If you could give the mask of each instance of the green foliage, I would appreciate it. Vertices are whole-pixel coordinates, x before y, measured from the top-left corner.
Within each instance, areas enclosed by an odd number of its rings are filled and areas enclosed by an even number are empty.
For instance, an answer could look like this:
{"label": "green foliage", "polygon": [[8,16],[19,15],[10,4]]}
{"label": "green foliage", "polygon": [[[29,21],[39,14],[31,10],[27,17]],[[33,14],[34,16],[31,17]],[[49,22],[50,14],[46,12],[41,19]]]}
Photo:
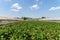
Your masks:
{"label": "green foliage", "polygon": [[26,17],[22,17],[23,20],[29,19]]}
{"label": "green foliage", "polygon": [[0,40],[60,40],[60,23],[50,22],[36,21],[20,21],[22,22],[17,22],[10,24],[4,25],[0,25]]}

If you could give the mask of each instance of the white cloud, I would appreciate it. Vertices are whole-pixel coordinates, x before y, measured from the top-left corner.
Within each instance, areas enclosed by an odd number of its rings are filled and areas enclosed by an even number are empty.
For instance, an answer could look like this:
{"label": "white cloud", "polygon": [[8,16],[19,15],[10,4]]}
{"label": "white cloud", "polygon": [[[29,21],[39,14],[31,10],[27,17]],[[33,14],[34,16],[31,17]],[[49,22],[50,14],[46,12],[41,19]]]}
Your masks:
{"label": "white cloud", "polygon": [[56,6],[58,7],[51,7],[49,10],[49,11],[54,10],[60,10],[60,6]]}
{"label": "white cloud", "polygon": [[22,8],[18,3],[14,3],[11,7],[11,10],[14,11],[18,11],[22,9]]}
{"label": "white cloud", "polygon": [[29,8],[34,9],[39,9],[39,5],[37,4],[33,5]]}

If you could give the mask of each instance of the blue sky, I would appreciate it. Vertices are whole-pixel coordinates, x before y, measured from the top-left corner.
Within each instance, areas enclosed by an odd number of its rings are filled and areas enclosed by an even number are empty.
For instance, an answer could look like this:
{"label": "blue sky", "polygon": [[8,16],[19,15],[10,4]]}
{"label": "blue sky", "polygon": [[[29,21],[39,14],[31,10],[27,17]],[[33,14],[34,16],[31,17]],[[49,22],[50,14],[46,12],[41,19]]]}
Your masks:
{"label": "blue sky", "polygon": [[43,17],[41,16],[48,17],[60,17],[60,0],[0,0],[0,16],[4,16],[13,17],[23,17],[21,16],[26,17],[35,17],[33,18],[38,17]]}

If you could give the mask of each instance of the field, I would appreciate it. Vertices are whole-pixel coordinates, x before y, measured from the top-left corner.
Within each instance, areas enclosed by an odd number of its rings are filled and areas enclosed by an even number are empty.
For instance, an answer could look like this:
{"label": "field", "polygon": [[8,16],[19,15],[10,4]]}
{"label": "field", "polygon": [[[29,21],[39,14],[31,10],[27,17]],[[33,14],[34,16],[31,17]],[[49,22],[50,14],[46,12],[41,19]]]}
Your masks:
{"label": "field", "polygon": [[49,22],[45,21],[47,22],[43,21],[19,21],[21,22],[16,22],[8,24],[2,25],[0,25],[0,40],[60,40],[60,23],[54,22]]}

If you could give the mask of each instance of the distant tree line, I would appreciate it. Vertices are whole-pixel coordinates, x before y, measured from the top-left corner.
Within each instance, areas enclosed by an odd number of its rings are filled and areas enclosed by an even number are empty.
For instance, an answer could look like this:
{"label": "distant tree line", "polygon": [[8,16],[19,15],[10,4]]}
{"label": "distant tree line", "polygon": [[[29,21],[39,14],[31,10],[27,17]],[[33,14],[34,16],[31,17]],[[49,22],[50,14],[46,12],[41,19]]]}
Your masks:
{"label": "distant tree line", "polygon": [[[21,19],[25,20],[30,19],[34,19],[29,17],[24,17],[18,18],[20,17],[14,17],[17,19]],[[43,19],[47,17],[42,17],[40,18],[34,18],[37,19]]]}
{"label": "distant tree line", "polygon": [[22,17],[22,19],[26,20],[29,19],[33,19],[29,17]]}

